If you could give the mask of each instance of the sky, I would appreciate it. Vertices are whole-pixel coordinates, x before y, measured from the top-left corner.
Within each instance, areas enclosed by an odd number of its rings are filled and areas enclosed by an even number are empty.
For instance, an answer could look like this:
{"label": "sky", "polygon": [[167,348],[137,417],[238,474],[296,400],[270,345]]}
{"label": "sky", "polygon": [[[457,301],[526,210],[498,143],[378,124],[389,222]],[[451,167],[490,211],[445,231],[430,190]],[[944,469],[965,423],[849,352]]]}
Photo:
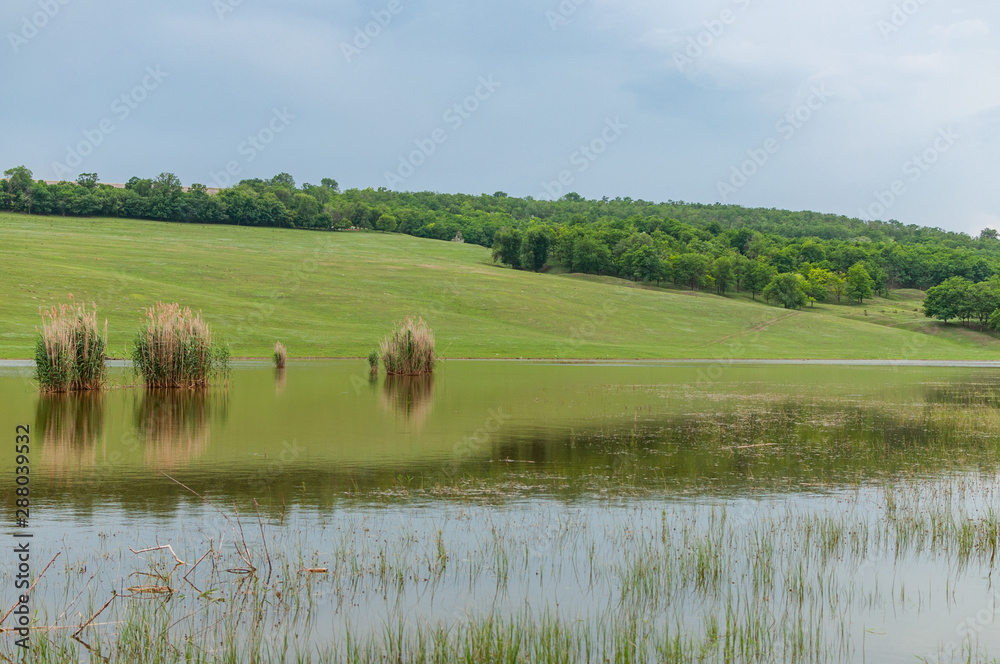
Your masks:
{"label": "sky", "polygon": [[97,172],[104,183],[173,172],[184,182],[219,186],[287,171],[299,184],[333,177],[344,188],[386,187],[396,190],[479,194],[495,192],[551,200],[573,190],[583,196],[711,203],[825,212],[938,227],[973,234],[1000,224],[1000,2],[990,0],[770,0],[687,2],[641,0],[512,0],[465,3],[447,0],[172,0],[168,3],[116,0],[4,0],[0,7],[0,123],[0,169],[25,164],[38,179],[74,179],[81,172]]}

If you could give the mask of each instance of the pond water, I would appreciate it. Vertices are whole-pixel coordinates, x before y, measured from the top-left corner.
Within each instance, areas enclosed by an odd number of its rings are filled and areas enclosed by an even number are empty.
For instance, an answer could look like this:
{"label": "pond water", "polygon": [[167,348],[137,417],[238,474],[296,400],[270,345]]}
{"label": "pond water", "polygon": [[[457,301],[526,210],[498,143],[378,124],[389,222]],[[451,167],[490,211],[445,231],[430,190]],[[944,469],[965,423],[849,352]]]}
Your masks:
{"label": "pond water", "polygon": [[[227,386],[202,392],[146,392],[120,367],[113,369],[112,388],[99,395],[38,395],[28,367],[0,367],[0,433],[10,440],[0,481],[7,523],[0,581],[8,607],[14,604],[15,482],[13,445],[16,425],[30,426],[32,576],[42,574],[32,595],[33,645],[40,661],[393,661],[540,661],[794,661],[837,662],[990,661],[1000,653],[994,573],[1000,528],[1000,373],[991,368],[680,363],[571,364],[476,361],[443,361],[432,378],[372,379],[361,361],[299,361],[280,372],[265,364],[238,363]],[[15,657],[14,637],[6,633],[0,656]]]}

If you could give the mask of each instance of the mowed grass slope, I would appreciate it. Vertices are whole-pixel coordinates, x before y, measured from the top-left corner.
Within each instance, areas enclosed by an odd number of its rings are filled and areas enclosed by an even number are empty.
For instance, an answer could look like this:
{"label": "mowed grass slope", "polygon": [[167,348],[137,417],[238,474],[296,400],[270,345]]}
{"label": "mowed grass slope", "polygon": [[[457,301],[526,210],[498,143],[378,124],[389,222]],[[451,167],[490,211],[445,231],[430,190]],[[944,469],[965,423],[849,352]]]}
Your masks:
{"label": "mowed grass slope", "polygon": [[796,313],[735,297],[640,287],[624,280],[578,275],[547,275],[515,271],[491,264],[489,251],[481,247],[375,233],[324,233],[277,229],[0,214],[0,358],[31,358],[41,308],[62,302],[95,302],[110,327],[109,353],[125,358],[143,308],[157,301],[176,301],[202,312],[219,337],[230,343],[234,356],[269,357],[276,340],[287,345],[290,357],[361,357],[405,315],[422,315],[436,332],[439,355],[449,358],[853,358],[1000,359],[1000,343],[991,336],[965,332],[929,335],[947,328],[929,321],[883,321],[875,325],[853,308],[821,306]]}

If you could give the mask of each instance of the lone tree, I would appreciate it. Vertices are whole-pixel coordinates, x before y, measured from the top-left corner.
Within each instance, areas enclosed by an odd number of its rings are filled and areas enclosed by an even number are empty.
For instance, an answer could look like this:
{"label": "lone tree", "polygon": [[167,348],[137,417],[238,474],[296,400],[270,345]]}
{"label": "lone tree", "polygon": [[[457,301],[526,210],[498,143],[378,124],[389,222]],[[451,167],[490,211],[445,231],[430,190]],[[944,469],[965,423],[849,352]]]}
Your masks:
{"label": "lone tree", "polygon": [[804,278],[797,274],[791,273],[783,273],[777,275],[763,291],[764,296],[768,301],[773,300],[781,304],[787,309],[797,309],[803,307],[807,301]]}
{"label": "lone tree", "polygon": [[863,264],[859,262],[853,265],[847,272],[847,279],[846,292],[849,297],[857,299],[859,303],[863,303],[864,298],[870,298],[874,293],[874,281]]}

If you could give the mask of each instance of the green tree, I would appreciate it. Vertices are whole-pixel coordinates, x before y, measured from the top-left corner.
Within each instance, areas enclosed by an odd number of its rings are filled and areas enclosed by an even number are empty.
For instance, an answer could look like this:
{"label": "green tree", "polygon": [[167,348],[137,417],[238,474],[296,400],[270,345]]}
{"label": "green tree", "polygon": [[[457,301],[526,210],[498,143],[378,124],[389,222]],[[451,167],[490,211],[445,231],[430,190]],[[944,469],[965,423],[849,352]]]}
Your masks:
{"label": "green tree", "polygon": [[734,286],[736,281],[735,266],[735,262],[731,256],[721,256],[712,263],[709,274],[713,277],[718,294],[723,295]]}
{"label": "green tree", "polygon": [[703,287],[706,283],[706,278],[711,267],[711,260],[706,256],[699,253],[686,253],[678,256],[673,260],[672,271],[675,283],[679,285],[686,285],[693,290],[697,287]]}
{"label": "green tree", "polygon": [[396,217],[387,213],[381,215],[378,219],[375,226],[376,230],[384,232],[394,232],[398,225]]}
{"label": "green tree", "polygon": [[492,260],[515,268],[520,268],[522,238],[520,233],[515,229],[504,227],[495,235],[492,251]]}
{"label": "green tree", "polygon": [[99,180],[98,173],[80,173],[77,179],[77,184],[82,187],[90,191],[96,190]]}
{"label": "green tree", "polygon": [[552,238],[548,230],[540,226],[533,226],[524,233],[520,250],[520,264],[523,269],[538,271],[544,266],[548,259],[549,248],[552,242]]}
{"label": "green tree", "polygon": [[823,302],[827,299],[829,292],[829,283],[833,273],[826,269],[813,267],[806,276],[805,289],[811,303],[816,302]]}
{"label": "green tree", "polygon": [[10,209],[14,208],[17,200],[20,195],[30,191],[33,185],[32,172],[23,165],[9,169],[4,172],[4,177],[6,181],[6,207]]}
{"label": "green tree", "polygon": [[606,271],[611,264],[611,253],[609,248],[588,235],[584,235],[577,238],[574,244],[571,270],[591,274],[600,274]]}
{"label": "green tree", "polygon": [[870,298],[874,293],[874,281],[871,277],[863,264],[859,262],[853,265],[847,272],[846,294],[853,299],[857,299],[859,303],[863,303],[865,298]]}
{"label": "green tree", "polygon": [[774,267],[759,260],[754,260],[746,269],[743,281],[744,288],[752,294],[752,298],[756,299],[756,294],[761,293],[776,275],[776,271]]}
{"label": "green tree", "polygon": [[932,317],[946,322],[951,319],[967,320],[975,310],[975,294],[972,283],[963,277],[957,276],[945,280],[942,284],[928,289],[923,305],[925,317]]}
{"label": "green tree", "polygon": [[763,294],[768,301],[774,300],[782,305],[787,309],[797,309],[803,307],[808,299],[805,288],[805,280],[801,275],[794,273],[782,273],[775,276],[773,280],[764,288]]}
{"label": "green tree", "polygon": [[831,271],[827,279],[827,284],[830,292],[834,294],[837,299],[837,302],[840,303],[842,297],[845,292],[847,282],[846,277],[842,274]]}

